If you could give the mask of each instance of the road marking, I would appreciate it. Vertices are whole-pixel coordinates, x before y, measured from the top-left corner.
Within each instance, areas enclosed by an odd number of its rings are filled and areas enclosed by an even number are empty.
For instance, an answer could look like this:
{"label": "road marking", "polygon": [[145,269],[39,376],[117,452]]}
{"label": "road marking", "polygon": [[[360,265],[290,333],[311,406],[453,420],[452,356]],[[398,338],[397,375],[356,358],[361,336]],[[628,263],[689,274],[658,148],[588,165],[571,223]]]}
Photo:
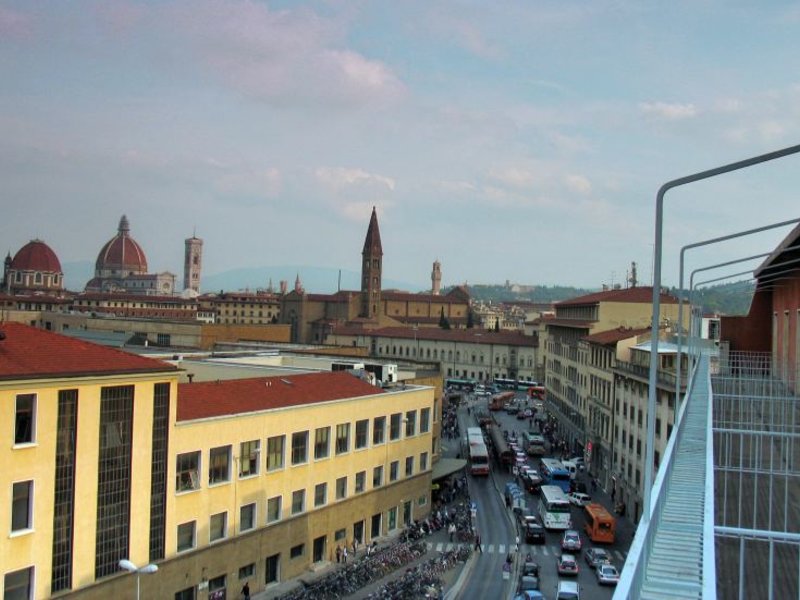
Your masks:
{"label": "road marking", "polygon": [[489,553],[493,553],[494,551],[494,546],[495,545],[491,544],[487,546],[487,552]]}
{"label": "road marking", "polygon": [[499,544],[497,549],[498,553],[502,554],[505,553],[505,545],[501,544]]}

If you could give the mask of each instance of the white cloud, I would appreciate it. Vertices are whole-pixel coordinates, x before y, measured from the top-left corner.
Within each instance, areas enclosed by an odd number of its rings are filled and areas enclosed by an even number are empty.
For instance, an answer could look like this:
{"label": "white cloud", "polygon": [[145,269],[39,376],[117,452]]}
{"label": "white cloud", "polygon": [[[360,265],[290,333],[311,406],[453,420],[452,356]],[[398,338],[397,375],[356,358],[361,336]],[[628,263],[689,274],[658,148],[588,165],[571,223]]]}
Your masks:
{"label": "white cloud", "polygon": [[591,192],[592,186],[588,178],[582,175],[571,174],[565,177],[565,185],[569,190],[583,194],[587,194]]}
{"label": "white cloud", "polygon": [[389,177],[370,173],[362,169],[354,168],[321,167],[315,170],[315,175],[318,181],[327,187],[333,190],[338,191],[344,188],[354,186],[374,186],[394,191],[395,187],[395,180]]}
{"label": "white cloud", "polygon": [[644,102],[639,104],[639,108],[642,113],[646,115],[669,120],[677,120],[691,118],[697,116],[697,110],[694,104],[664,103],[666,102]]}

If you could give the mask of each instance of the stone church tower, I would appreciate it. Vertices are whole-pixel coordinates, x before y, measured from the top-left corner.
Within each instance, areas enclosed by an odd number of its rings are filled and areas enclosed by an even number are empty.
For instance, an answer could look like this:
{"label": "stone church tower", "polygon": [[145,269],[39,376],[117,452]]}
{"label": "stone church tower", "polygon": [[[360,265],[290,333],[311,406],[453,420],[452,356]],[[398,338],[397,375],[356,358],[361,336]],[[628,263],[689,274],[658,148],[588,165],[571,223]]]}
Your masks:
{"label": "stone church tower", "polygon": [[362,259],[361,309],[360,316],[371,319],[377,319],[380,313],[381,299],[381,282],[382,258],[383,254],[377,218],[376,210],[374,206],[362,252]]}
{"label": "stone church tower", "polygon": [[441,279],[442,275],[440,262],[438,261],[434,261],[431,275],[432,287],[432,295],[436,296],[440,295],[441,283]]}
{"label": "stone church tower", "polygon": [[200,292],[200,283],[202,263],[202,254],[203,240],[193,236],[185,240],[184,280],[183,286],[185,290],[192,290],[198,293]]}

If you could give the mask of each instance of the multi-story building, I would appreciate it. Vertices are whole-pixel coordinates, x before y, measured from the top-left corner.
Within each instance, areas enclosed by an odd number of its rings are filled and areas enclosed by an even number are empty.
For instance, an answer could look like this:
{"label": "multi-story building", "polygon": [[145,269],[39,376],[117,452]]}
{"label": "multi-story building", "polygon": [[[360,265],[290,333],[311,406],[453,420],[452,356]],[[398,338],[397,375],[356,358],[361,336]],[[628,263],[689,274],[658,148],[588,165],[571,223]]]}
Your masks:
{"label": "multi-story building", "polygon": [[0,433],[0,489],[12,501],[0,503],[0,521],[9,533],[0,539],[0,561],[5,598],[43,598],[83,588],[118,572],[118,561],[127,558],[142,564],[165,558],[169,511],[174,497],[167,492],[169,461],[167,453],[170,425],[175,419],[177,368],[165,363],[90,344],[15,323],[1,323],[0,328],[0,423],[5,424]]}
{"label": "multi-story building", "polygon": [[[637,522],[642,510],[647,430],[647,421],[649,386],[650,341],[644,341],[629,349],[629,359],[616,361],[613,367],[613,447],[611,472],[606,474],[606,484],[614,493],[616,502],[625,504],[627,514]],[[654,468],[658,469],[676,418],[676,397],[677,347],[674,343],[660,341],[658,347],[658,358],[655,427]],[[681,389],[685,389],[687,378],[687,355],[682,353]]]}
{"label": "multi-story building", "polygon": [[587,401],[585,425],[586,453],[590,470],[606,489],[610,486],[613,461],[614,399],[614,367],[620,362],[628,361],[630,357],[630,348],[642,338],[649,338],[649,328],[631,329],[625,327],[588,335],[579,341],[579,354],[585,358],[586,375],[583,379],[586,388],[581,390]]}
{"label": "multi-story building", "polygon": [[445,377],[464,378],[478,380],[491,380],[495,378],[510,378],[536,382],[537,369],[538,338],[517,333],[493,331],[473,328],[453,330],[397,327],[366,330],[359,328],[343,327],[335,329],[327,339],[328,344],[368,348],[371,356],[386,360],[406,360],[436,363]]}
{"label": "multi-story building", "polygon": [[216,294],[204,294],[198,298],[199,309],[206,313],[213,313],[215,317],[215,322],[221,324],[243,324],[258,325],[279,323],[281,300],[278,295],[264,291],[254,292],[231,292]]}
{"label": "multi-story building", "polygon": [[[562,439],[566,439],[572,452],[585,452],[587,439],[587,422],[589,415],[589,391],[593,381],[590,377],[590,346],[583,343],[584,339],[592,335],[621,328],[640,329],[650,325],[652,314],[652,288],[646,287],[607,290],[560,302],[555,305],[556,317],[544,321],[547,332],[547,346],[545,352],[545,380],[549,409],[558,419]],[[677,322],[677,299],[667,294],[661,293],[661,323],[664,328],[674,327]]]}
{"label": "multi-story building", "polygon": [[0,343],[0,421],[9,425],[0,438],[3,468],[0,483],[13,502],[0,505],[0,522],[9,523],[10,535],[0,540],[0,572],[5,597],[37,598],[68,593],[77,598],[105,598],[129,593],[135,583],[118,566],[123,558],[140,565],[158,564],[158,573],[142,578],[143,597],[193,598],[241,589],[241,579],[248,579],[254,592],[330,560],[336,545],[390,535],[411,519],[428,514],[436,412],[433,386],[409,385],[385,391],[342,372],[178,384],[178,371],[171,365],[13,323],[2,323]]}

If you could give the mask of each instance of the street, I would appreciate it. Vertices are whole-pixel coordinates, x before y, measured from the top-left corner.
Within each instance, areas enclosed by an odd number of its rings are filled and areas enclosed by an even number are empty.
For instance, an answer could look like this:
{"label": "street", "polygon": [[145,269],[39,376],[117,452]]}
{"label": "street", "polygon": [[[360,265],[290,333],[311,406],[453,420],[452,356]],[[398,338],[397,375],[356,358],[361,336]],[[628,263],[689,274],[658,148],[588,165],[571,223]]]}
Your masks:
{"label": "street", "polygon": [[[513,570],[509,580],[503,580],[502,568],[509,553],[514,551],[517,529],[515,517],[505,504],[502,492],[506,483],[515,478],[493,459],[489,478],[469,477],[469,489],[473,500],[477,505],[477,530],[482,539],[483,554],[478,554],[475,565],[462,592],[462,598],[514,598],[518,583],[518,571]],[[522,534],[519,559],[514,565],[518,568],[527,553],[540,566],[540,589],[547,599],[555,597],[559,577],[556,567],[557,559],[561,554],[562,531],[546,531],[546,544],[526,544]],[[579,581],[581,597],[590,600],[604,600],[612,598],[613,586],[602,586],[597,583],[595,573],[584,560],[584,553],[592,544],[583,531],[585,521],[583,508],[572,507],[573,528],[579,532],[583,545],[581,551],[575,553],[579,568],[578,577],[563,577]],[[609,552],[614,566],[621,571],[633,531],[633,525],[626,519],[618,519],[615,543],[600,545]],[[487,410],[489,397],[477,398],[471,394],[464,394],[466,402],[459,408],[458,415],[462,438],[467,427],[476,426],[475,411]],[[493,415],[500,430],[516,431],[518,435],[529,429],[528,420],[519,420],[503,411],[494,411]],[[602,503],[611,513],[613,506],[605,491],[598,489],[590,493],[593,502]],[[538,496],[526,492],[528,513],[538,514]],[[587,473],[579,473],[577,477],[589,486],[590,480]],[[538,457],[529,457],[528,464],[538,470]],[[525,392],[518,392],[516,397],[526,400]],[[457,444],[457,440],[447,440],[451,446]]]}

